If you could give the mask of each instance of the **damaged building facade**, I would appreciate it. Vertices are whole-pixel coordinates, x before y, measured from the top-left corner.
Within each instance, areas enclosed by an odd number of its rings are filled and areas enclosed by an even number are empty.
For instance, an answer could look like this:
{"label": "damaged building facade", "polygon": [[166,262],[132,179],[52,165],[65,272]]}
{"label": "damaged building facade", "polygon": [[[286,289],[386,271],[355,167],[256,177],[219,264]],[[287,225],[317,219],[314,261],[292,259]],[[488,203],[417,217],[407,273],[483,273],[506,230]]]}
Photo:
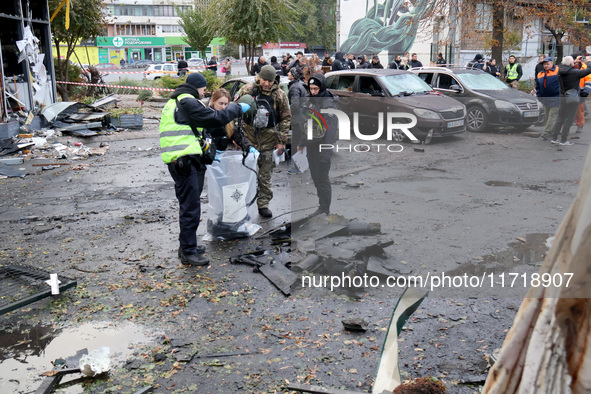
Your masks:
{"label": "damaged building facade", "polygon": [[[19,116],[39,113],[40,109],[57,101],[51,41],[50,18],[48,0],[3,0],[0,15],[0,34],[1,106],[0,139],[8,138],[18,134],[20,125]],[[28,120],[34,122],[39,121],[38,116]]]}

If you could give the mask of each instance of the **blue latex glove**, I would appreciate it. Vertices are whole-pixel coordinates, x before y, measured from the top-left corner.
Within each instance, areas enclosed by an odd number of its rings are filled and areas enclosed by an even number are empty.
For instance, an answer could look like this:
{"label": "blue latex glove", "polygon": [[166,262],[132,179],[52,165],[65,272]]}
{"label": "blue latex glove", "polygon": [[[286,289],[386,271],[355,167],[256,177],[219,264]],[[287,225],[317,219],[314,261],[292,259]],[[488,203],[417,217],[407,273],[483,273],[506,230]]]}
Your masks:
{"label": "blue latex glove", "polygon": [[255,154],[259,154],[259,152],[256,148],[252,147],[250,147],[249,152],[250,153]]}
{"label": "blue latex glove", "polygon": [[224,151],[216,150],[216,154],[214,158],[214,161],[220,162],[219,157],[223,152]]}
{"label": "blue latex glove", "polygon": [[251,107],[251,106],[245,103],[238,103],[242,111],[242,113],[246,113]]}

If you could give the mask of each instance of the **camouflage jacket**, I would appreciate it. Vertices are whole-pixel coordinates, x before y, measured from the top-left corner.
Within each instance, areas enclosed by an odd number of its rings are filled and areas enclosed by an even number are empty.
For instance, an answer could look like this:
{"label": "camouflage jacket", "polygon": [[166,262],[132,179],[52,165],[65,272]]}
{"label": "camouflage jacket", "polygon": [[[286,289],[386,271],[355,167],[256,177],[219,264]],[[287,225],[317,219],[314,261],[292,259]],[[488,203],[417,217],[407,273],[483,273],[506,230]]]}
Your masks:
{"label": "camouflage jacket", "polygon": [[265,92],[260,85],[257,78],[254,83],[250,83],[242,87],[239,92],[238,96],[241,97],[247,94],[252,95],[256,83],[259,94],[271,94],[273,98],[275,108],[279,118],[274,127],[261,129],[257,131],[250,125],[243,123],[244,132],[246,136],[257,150],[262,151],[274,150],[277,144],[286,144],[288,140],[288,135],[290,128],[291,118],[291,114],[287,94],[280,88],[278,80],[273,85],[270,92]]}

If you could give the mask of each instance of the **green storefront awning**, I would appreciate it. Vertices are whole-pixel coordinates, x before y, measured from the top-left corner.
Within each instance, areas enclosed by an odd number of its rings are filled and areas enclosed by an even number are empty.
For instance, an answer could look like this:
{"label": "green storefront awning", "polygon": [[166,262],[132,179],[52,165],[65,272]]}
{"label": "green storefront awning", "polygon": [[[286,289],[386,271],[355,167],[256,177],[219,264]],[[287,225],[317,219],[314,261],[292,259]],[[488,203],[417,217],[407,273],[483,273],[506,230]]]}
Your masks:
{"label": "green storefront awning", "polygon": [[[175,46],[185,46],[189,45],[184,39],[183,37],[165,37],[166,45]],[[210,46],[224,45],[227,39],[223,38],[216,37],[210,42]]]}
{"label": "green storefront awning", "polygon": [[96,41],[98,47],[113,47],[117,48],[134,47],[144,47],[165,46],[165,39],[162,37],[132,37],[116,36],[114,37],[97,37]]}

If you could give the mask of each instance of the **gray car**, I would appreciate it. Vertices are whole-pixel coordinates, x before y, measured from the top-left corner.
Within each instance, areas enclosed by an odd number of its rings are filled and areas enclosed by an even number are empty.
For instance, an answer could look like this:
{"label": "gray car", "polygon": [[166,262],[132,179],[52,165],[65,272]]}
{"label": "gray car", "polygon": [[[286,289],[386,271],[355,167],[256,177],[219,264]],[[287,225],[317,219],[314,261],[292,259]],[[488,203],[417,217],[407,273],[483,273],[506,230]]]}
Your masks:
{"label": "gray car", "polygon": [[[368,132],[377,130],[376,120],[380,113],[396,112],[415,115],[417,119],[417,125],[410,129],[411,133],[420,140],[425,140],[430,133],[434,137],[443,137],[461,133],[466,130],[465,121],[466,110],[463,104],[455,100],[437,93],[427,84],[415,75],[407,71],[386,69],[353,69],[326,73],[326,77],[329,91],[338,96],[339,100],[350,113],[358,113],[359,121]],[[404,134],[396,132],[393,139],[398,142],[405,138]]]}
{"label": "gray car", "polygon": [[544,109],[541,103],[534,97],[524,92],[509,87],[504,83],[490,74],[480,70],[471,70],[463,68],[454,69],[442,67],[427,67],[410,70],[436,90],[463,103],[467,109],[467,130],[473,132],[493,131],[501,127],[514,127],[518,130],[524,130],[531,126],[544,120]]}

